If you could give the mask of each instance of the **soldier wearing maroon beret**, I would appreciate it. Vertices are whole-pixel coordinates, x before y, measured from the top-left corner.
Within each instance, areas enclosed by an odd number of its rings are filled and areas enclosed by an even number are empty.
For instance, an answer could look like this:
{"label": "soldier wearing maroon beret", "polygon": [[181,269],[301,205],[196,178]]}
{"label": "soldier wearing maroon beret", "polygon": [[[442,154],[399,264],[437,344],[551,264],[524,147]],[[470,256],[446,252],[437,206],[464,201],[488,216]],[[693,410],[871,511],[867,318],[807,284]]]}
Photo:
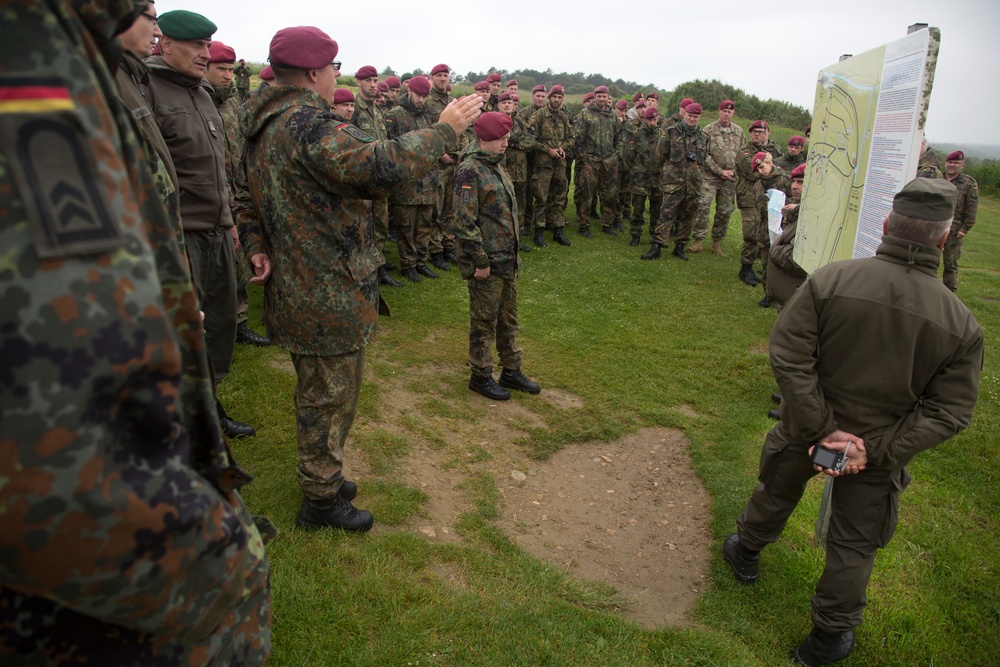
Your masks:
{"label": "soldier wearing maroon beret", "polygon": [[548,103],[532,115],[528,123],[528,131],[534,141],[534,170],[531,180],[531,193],[535,200],[532,223],[534,233],[533,240],[536,246],[544,248],[547,244],[542,235],[547,225],[553,229],[553,238],[559,245],[568,246],[572,243],[566,238],[564,232],[568,185],[567,170],[567,155],[572,149],[573,138],[570,116],[563,107],[564,88],[556,83],[547,91]]}
{"label": "soldier wearing maroon beret", "polygon": [[807,276],[806,272],[793,260],[794,242],[797,229],[797,223],[806,167],[804,163],[794,168],[791,173],[790,196],[782,210],[782,231],[779,237],[771,247],[768,256],[767,281],[765,287],[765,294],[771,307],[780,312],[788,300],[805,280]]}
{"label": "soldier wearing maroon beret", "polygon": [[339,122],[330,111],[337,85],[332,61],[338,52],[337,43],[317,28],[299,27],[279,31],[271,41],[270,58],[278,84],[250,98],[245,109],[247,140],[236,199],[243,241],[260,283],[265,284],[265,321],[275,343],[290,353],[299,382],[295,397],[299,452],[297,471],[303,497],[296,523],[303,528],[330,527],[353,531],[369,531],[374,521],[371,514],[352,505],[358,487],[343,478],[343,448],[356,412],[364,366],[365,348],[374,335],[378,320],[379,287],[377,270],[384,260],[376,246],[370,220],[371,200],[398,195],[434,168],[440,155],[453,146],[478,112],[478,99],[459,100],[435,125],[393,135],[394,140],[378,141],[349,123]]}
{"label": "soldier wearing maroon beret", "polygon": [[727,235],[730,218],[735,208],[735,197],[737,185],[736,162],[739,152],[745,143],[743,129],[731,121],[735,113],[735,104],[730,100],[724,100],[719,104],[718,119],[702,129],[711,138],[710,151],[706,158],[702,196],[692,235],[693,240],[686,250],[688,254],[700,252],[709,233],[709,220],[712,203],[715,202],[715,214],[711,229],[712,244],[709,251],[723,257],[721,244]]}
{"label": "soldier wearing maroon beret", "polygon": [[786,154],[775,160],[775,164],[788,173],[800,165],[806,163],[806,156],[804,152],[805,140],[803,136],[799,135],[794,135],[788,139]]}
{"label": "soldier wearing maroon beret", "polygon": [[[434,212],[428,244],[431,264],[442,271],[447,271],[451,269],[452,264],[457,264],[457,257],[455,253],[454,222],[454,209],[452,201],[454,170],[458,160],[460,147],[456,146],[455,150],[444,154],[439,160]],[[432,68],[430,77],[431,89],[425,105],[425,109],[431,121],[435,122],[452,99],[449,94],[450,84],[450,69],[448,65],[441,63]]]}
{"label": "soldier wearing maroon beret", "polygon": [[355,97],[349,89],[343,88],[339,88],[334,91],[332,107],[335,114],[340,118],[346,122],[350,123],[355,111]]}
{"label": "soldier wearing maroon beret", "polygon": [[979,194],[977,180],[964,172],[965,156],[963,151],[958,150],[949,154],[945,160],[945,178],[956,187],[957,193],[955,210],[950,232],[943,251],[943,283],[954,293],[957,289],[958,262],[961,256],[963,240],[976,222]]}
{"label": "soldier wearing maroon beret", "polygon": [[[467,279],[470,299],[469,363],[471,372],[468,388],[492,400],[508,400],[512,389],[538,395],[541,387],[521,372],[522,351],[517,342],[519,327],[517,305],[517,275],[520,264],[518,226],[516,222],[516,198],[512,183],[503,165],[503,160],[513,123],[507,114],[486,112],[475,121],[476,148],[467,152],[455,175],[456,234],[459,245],[459,266],[463,277]],[[502,369],[498,385],[493,376],[494,367],[492,351],[495,344]]]}
{"label": "soldier wearing maroon beret", "polygon": [[[754,272],[753,265],[770,244],[767,228],[767,221],[760,219],[755,188],[759,177],[752,167],[751,162],[756,154],[761,151],[767,152],[775,159],[780,158],[783,154],[769,137],[769,123],[765,120],[759,119],[752,122],[749,129],[750,140],[739,152],[736,163],[737,179],[736,200],[742,219],[743,245],[740,258],[741,268],[738,274],[738,279],[750,286],[756,286],[765,280]],[[766,263],[762,268],[762,273],[766,273]]]}

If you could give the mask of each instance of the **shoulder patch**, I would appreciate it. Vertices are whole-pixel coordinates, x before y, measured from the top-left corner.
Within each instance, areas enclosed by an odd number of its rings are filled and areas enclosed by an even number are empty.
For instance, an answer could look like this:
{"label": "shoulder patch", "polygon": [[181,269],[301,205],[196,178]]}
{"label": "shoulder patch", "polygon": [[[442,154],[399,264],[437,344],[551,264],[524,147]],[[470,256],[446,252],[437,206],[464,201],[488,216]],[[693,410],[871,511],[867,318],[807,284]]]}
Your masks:
{"label": "shoulder patch", "polygon": [[354,138],[367,143],[373,142],[374,140],[371,136],[356,126],[349,123],[345,123],[338,125],[337,129],[344,132]]}

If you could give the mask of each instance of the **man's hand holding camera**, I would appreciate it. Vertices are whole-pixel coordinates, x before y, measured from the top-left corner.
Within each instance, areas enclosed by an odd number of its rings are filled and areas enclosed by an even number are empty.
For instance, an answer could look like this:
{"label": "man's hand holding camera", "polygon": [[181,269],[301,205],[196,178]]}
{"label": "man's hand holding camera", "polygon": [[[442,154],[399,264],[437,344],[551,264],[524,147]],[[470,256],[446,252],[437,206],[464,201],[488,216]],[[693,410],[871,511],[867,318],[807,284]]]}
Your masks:
{"label": "man's hand holding camera", "polygon": [[820,441],[818,452],[816,446],[810,448],[809,452],[816,470],[832,477],[859,473],[864,470],[867,464],[867,457],[863,439],[852,434],[838,430],[830,434]]}

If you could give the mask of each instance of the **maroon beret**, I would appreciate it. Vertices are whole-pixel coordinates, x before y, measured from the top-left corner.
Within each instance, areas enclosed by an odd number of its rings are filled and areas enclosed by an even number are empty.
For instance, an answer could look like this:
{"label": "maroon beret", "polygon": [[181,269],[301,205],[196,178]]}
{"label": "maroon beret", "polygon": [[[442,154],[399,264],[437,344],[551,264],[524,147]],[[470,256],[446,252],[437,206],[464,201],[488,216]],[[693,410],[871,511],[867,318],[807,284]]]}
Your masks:
{"label": "maroon beret", "polygon": [[723,100],[719,105],[719,110],[735,110],[735,105],[733,101],[729,100]]}
{"label": "maroon beret", "polygon": [[946,161],[964,161],[965,159],[964,152],[960,150],[959,151],[955,151],[951,153],[946,157]]}
{"label": "maroon beret", "polygon": [[409,90],[419,95],[428,95],[431,87],[428,79],[423,76],[415,76],[409,80],[408,86]]}
{"label": "maroon beret", "polygon": [[329,66],[339,52],[338,44],[324,32],[316,27],[305,26],[280,29],[273,37],[270,43],[269,58],[272,65],[297,69],[317,69]]}
{"label": "maroon beret", "polygon": [[516,93],[510,93],[512,101],[519,102],[519,95]]}
{"label": "maroon beret", "polygon": [[680,108],[684,108],[688,105],[694,102],[693,98],[687,97],[683,99],[682,100],[679,105]]}
{"label": "maroon beret", "polygon": [[379,91],[385,93],[389,91],[389,85],[384,81],[378,83],[377,88]]}
{"label": "maroon beret", "polygon": [[497,83],[502,81],[502,77],[499,73],[495,73],[495,72],[488,75],[486,81],[490,83]]}
{"label": "maroon beret", "polygon": [[263,81],[271,81],[275,79],[273,71],[270,65],[263,67],[258,77]]}
{"label": "maroon beret", "polygon": [[623,110],[627,110],[629,106],[627,101],[623,99],[617,101],[615,105],[616,109]]}
{"label": "maroon beret", "polygon": [[355,98],[352,92],[346,88],[339,88],[334,90],[334,104],[341,104],[355,101]]}
{"label": "maroon beret", "polygon": [[431,71],[432,76],[439,73],[450,73],[450,69],[448,65],[442,63],[434,66]]}
{"label": "maroon beret", "polygon": [[505,83],[505,87],[508,87],[512,85],[517,85],[517,81],[514,79],[510,79]]}
{"label": "maroon beret", "polygon": [[692,102],[684,107],[684,111],[689,114],[700,115],[703,111],[702,105],[696,102]]}
{"label": "maroon beret", "polygon": [[370,65],[367,65],[360,68],[355,74],[355,79],[358,81],[378,76],[378,73],[375,67]]}
{"label": "maroon beret", "polygon": [[794,135],[788,139],[788,146],[804,146],[805,142],[804,138],[798,135]]}
{"label": "maroon beret", "polygon": [[653,91],[645,95],[645,99],[653,99],[660,100],[660,96],[657,92]]}
{"label": "maroon beret", "polygon": [[643,94],[640,90],[640,92],[635,93],[632,98],[633,103],[643,99]]}
{"label": "maroon beret", "polygon": [[610,94],[609,91],[608,87],[603,85],[595,88],[593,92],[595,95],[599,93]]}
{"label": "maroon beret", "polygon": [[749,126],[749,131],[752,131],[756,129],[760,129],[769,130],[769,124],[764,120],[756,120]]}
{"label": "maroon beret", "polygon": [[483,81],[479,81],[474,84],[474,90],[478,91],[489,90],[489,83],[484,80]]}
{"label": "maroon beret", "polygon": [[752,171],[756,171],[759,166],[763,163],[768,156],[768,153],[762,151],[755,154],[751,161],[751,167]]}
{"label": "maroon beret", "polygon": [[512,118],[506,114],[498,112],[487,112],[480,115],[474,123],[474,130],[477,137],[482,140],[487,141],[491,141],[501,138],[510,132],[512,127]]}
{"label": "maroon beret", "polygon": [[503,92],[499,94],[498,98],[498,102],[500,102],[512,100],[512,94],[508,92]]}
{"label": "maroon beret", "polygon": [[811,122],[809,125],[808,124],[804,130],[805,135],[806,134],[810,134],[811,132]]}
{"label": "maroon beret", "polygon": [[234,49],[217,40],[211,42],[209,48],[210,56],[209,63],[234,63],[236,58]]}
{"label": "maroon beret", "polygon": [[[634,105],[636,109],[645,109],[647,105],[646,104],[644,100],[638,100]],[[653,108],[655,107],[651,107],[649,108]]]}
{"label": "maroon beret", "polygon": [[806,168],[806,164],[802,163],[793,169],[790,175],[791,179],[795,180],[798,179],[804,179],[804,176]]}
{"label": "maroon beret", "polygon": [[649,107],[644,110],[643,117],[647,119],[656,118],[659,114],[659,113],[656,107]]}
{"label": "maroon beret", "polygon": [[538,84],[532,89],[532,93],[541,92],[546,92],[546,87],[542,84]]}
{"label": "maroon beret", "polygon": [[554,94],[565,95],[564,91],[563,86],[559,84],[554,84],[548,92],[548,96],[552,96]]}
{"label": "maroon beret", "polygon": [[389,88],[397,88],[397,89],[401,87],[401,83],[399,77],[394,75],[388,77],[385,81]]}
{"label": "maroon beret", "polygon": [[585,104],[593,100],[595,96],[594,92],[589,92],[584,95],[583,99],[583,103]]}
{"label": "maroon beret", "polygon": [[446,92],[451,92],[452,88],[452,85],[449,83],[446,88]]}

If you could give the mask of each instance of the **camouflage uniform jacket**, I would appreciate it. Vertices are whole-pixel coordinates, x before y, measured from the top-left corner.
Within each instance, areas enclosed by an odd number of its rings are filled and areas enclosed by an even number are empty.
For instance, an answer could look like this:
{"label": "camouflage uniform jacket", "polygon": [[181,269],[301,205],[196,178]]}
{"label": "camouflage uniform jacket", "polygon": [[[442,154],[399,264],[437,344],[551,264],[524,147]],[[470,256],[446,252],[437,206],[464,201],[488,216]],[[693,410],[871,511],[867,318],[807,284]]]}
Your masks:
{"label": "camouflage uniform jacket", "polygon": [[536,107],[529,103],[527,106],[520,107],[516,112],[516,116],[522,118],[525,122],[527,126],[533,116],[544,107]]}
{"label": "camouflage uniform jacket", "polygon": [[237,172],[243,149],[243,141],[239,123],[239,119],[242,102],[240,97],[231,86],[224,89],[213,88],[213,99],[223,124],[226,147],[226,162],[225,167],[226,177],[231,189],[233,188],[234,179]]}
{"label": "camouflage uniform jacket", "polygon": [[957,237],[958,232],[968,233],[975,224],[977,215],[979,195],[978,186],[976,179],[963,172],[950,182],[957,188],[956,206],[950,234]]}
{"label": "camouflage uniform jacket", "polygon": [[757,206],[760,214],[760,219],[764,221],[768,219],[767,211],[768,205],[768,201],[767,192],[772,189],[779,190],[785,193],[786,201],[791,195],[791,182],[787,173],[776,165],[772,169],[771,173],[766,176],[759,177],[754,186]]}
{"label": "camouflage uniform jacket", "polygon": [[384,113],[373,101],[367,101],[358,94],[355,98],[355,106],[353,115],[350,122],[377,141],[385,141],[388,137]]}
{"label": "camouflage uniform jacket", "polygon": [[685,191],[699,193],[702,188],[704,162],[711,149],[711,142],[708,136],[698,127],[689,128],[682,122],[668,128],[665,134],[661,133],[654,162],[654,168],[659,170],[659,188],[666,194],[678,194]]}
{"label": "camouflage uniform jacket", "polygon": [[587,161],[595,169],[612,169],[617,165],[623,137],[623,130],[613,110],[609,108],[600,111],[594,104],[582,110],[574,122],[574,155]]}
{"label": "camouflage uniform jacket", "polygon": [[[218,423],[196,299],[185,262],[134,133],[134,122],[123,105],[101,54],[116,54],[113,30],[140,6],[124,0],[67,2],[48,0],[6,5],[0,20],[0,77],[6,89],[41,104],[4,111],[0,163],[0,235],[5,257],[0,279],[0,419],[4,452],[0,488],[0,663],[42,665],[261,665],[270,650],[270,591],[262,541],[235,488],[245,476],[232,466]],[[72,209],[74,229],[67,231],[57,220]]]}
{"label": "camouflage uniform jacket", "polygon": [[454,187],[455,233],[458,246],[458,258],[461,275],[467,279],[471,278],[477,268],[490,268],[491,274],[509,278],[514,277],[520,265],[519,250],[519,233],[516,222],[516,200],[513,186],[501,162],[503,155],[487,153],[477,148],[466,154],[456,170]]}
{"label": "camouflage uniform jacket", "polygon": [[806,162],[806,154],[802,152],[797,155],[786,154],[774,160],[775,165],[783,169],[786,173],[790,174],[796,167]]}
{"label": "camouflage uniform jacket", "polygon": [[769,141],[765,146],[758,146],[749,141],[740,149],[736,163],[737,178],[736,197],[736,203],[739,208],[752,208],[756,206],[756,195],[754,187],[759,177],[757,173],[751,170],[751,161],[757,152],[768,152],[776,159],[782,155],[773,142]]}
{"label": "camouflage uniform jacket", "polygon": [[935,151],[929,149],[921,155],[918,168],[917,176],[927,178],[945,178],[943,170],[943,166],[941,158]]}
{"label": "camouflage uniform jacket", "polygon": [[548,150],[552,148],[562,148],[568,154],[572,152],[573,134],[569,114],[562,108],[554,110],[548,104],[532,116],[528,123],[528,131],[534,140],[535,160],[535,168],[551,166],[555,162],[564,163],[549,156]]}
{"label": "camouflage uniform jacket", "polygon": [[737,124],[731,122],[728,127],[722,127],[718,120],[705,126],[703,130],[711,139],[712,149],[705,161],[706,176],[720,178],[723,170],[736,170],[736,160],[740,150],[746,142],[742,128]]}
{"label": "camouflage uniform jacket", "polygon": [[508,175],[513,182],[522,182],[527,181],[527,151],[533,150],[534,140],[528,132],[525,121],[514,114],[512,118],[512,127],[508,143],[508,147],[504,156],[503,165]]}
{"label": "camouflage uniform jacket", "polygon": [[[435,205],[438,171],[436,163],[432,168],[425,171],[418,177],[409,179],[393,190],[389,200],[392,204],[409,205]],[[403,97],[399,106],[392,109],[385,118],[388,139],[396,139],[409,132],[429,128],[432,124],[425,108],[418,109],[411,104],[408,95]],[[437,157],[444,153],[443,150]]]}
{"label": "camouflage uniform jacket", "polygon": [[234,68],[233,72],[235,79],[237,90],[248,90],[250,86],[250,80],[252,75],[252,71],[250,67],[244,64],[242,65],[238,65]]}
{"label": "camouflage uniform jacket", "polygon": [[326,101],[308,88],[278,85],[262,91],[247,103],[247,139],[241,174],[237,181],[236,214],[246,255],[268,254],[273,272],[265,287],[264,321],[274,342],[291,353],[324,356],[344,354],[364,347],[372,339],[377,322],[378,284],[376,269],[382,261],[374,241],[370,200],[387,197],[391,191],[433,169],[438,157],[457,140],[451,127],[440,123],[391,141],[377,142],[357,128],[335,117]]}
{"label": "camouflage uniform jacket", "polygon": [[441,113],[452,100],[447,91],[443,92],[439,92],[432,86],[429,94],[425,102],[425,110],[431,119],[432,124],[438,122]]}
{"label": "camouflage uniform jacket", "polygon": [[150,90],[153,110],[171,154],[179,180],[182,222],[185,230],[204,231],[218,227],[227,229],[233,226],[229,204],[230,192],[226,177],[226,142],[223,123],[209,92],[202,85],[203,79],[184,76],[170,67],[158,56],[146,61],[150,76]]}
{"label": "camouflage uniform jacket", "polygon": [[635,194],[651,195],[659,176],[659,166],[655,161],[658,142],[662,133],[659,127],[645,125],[636,129],[629,135],[624,152],[624,162],[629,165],[629,191]]}

